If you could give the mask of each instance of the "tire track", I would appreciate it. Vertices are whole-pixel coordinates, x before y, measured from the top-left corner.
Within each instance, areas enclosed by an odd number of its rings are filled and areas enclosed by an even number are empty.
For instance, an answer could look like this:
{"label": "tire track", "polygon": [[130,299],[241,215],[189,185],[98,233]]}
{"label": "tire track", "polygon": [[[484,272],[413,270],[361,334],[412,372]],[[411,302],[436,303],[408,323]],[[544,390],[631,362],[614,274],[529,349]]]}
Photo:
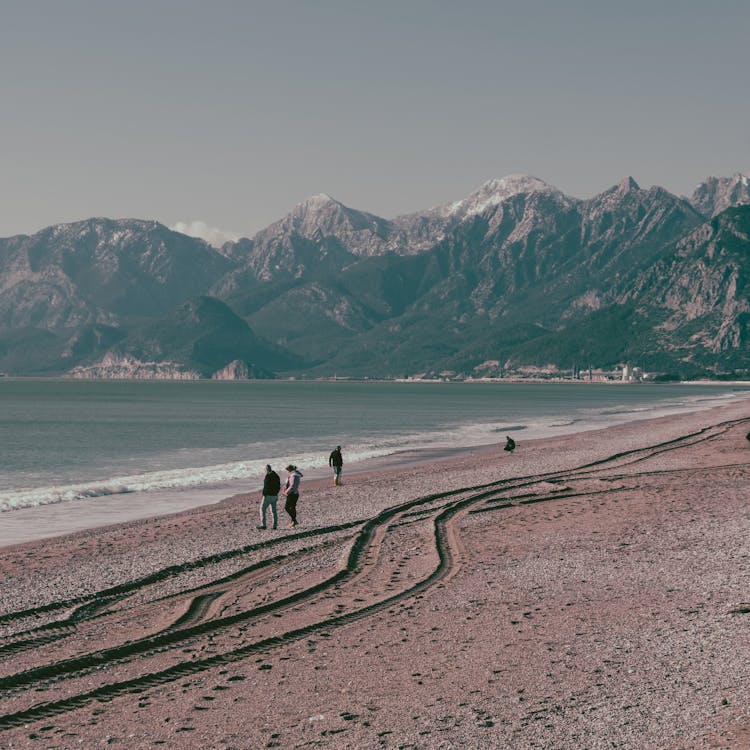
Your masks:
{"label": "tire track", "polygon": [[[0,716],[0,729],[16,726],[43,718],[47,718],[85,706],[96,700],[105,701],[124,694],[135,692],[167,683],[218,666],[229,664],[243,659],[250,655],[268,650],[334,627],[338,627],[365,618],[390,607],[403,600],[422,593],[445,578],[451,571],[457,551],[451,548],[455,537],[447,528],[448,522],[453,515],[471,503],[485,499],[493,492],[485,492],[456,502],[440,513],[434,521],[434,536],[438,553],[439,563],[431,575],[407,589],[368,606],[344,614],[318,621],[284,633],[266,638],[240,648],[200,660],[180,663],[164,670],[116,683],[106,684],[87,692],[56,701],[41,703],[24,710]],[[359,559],[366,551],[366,538],[374,534],[374,518],[371,527],[353,546],[347,561],[347,567],[355,568]]]}
{"label": "tire track", "polygon": [[[452,490],[412,500],[395,507],[386,509],[365,523],[353,543],[344,566],[328,578],[304,590],[237,614],[176,630],[169,628],[156,635],[118,645],[114,647],[27,670],[0,678],[0,689],[6,690],[29,686],[40,682],[72,675],[116,661],[142,655],[150,651],[182,645],[186,640],[254,619],[262,615],[271,614],[308,600],[312,597],[359,575],[360,571],[360,561],[366,554],[369,544],[385,527],[390,519],[406,509],[459,494],[464,494],[465,490]],[[494,494],[496,490],[490,490],[457,502],[464,503],[484,499]]]}
{"label": "tire track", "polygon": [[186,612],[171,625],[165,628],[163,632],[169,632],[192,626],[202,621],[207,613],[212,603],[227,592],[223,590],[219,590],[214,592],[193,597]]}
{"label": "tire track", "polygon": [[[96,700],[108,700],[119,695],[166,683],[216,666],[241,660],[248,656],[312,634],[368,617],[405,599],[421,594],[445,578],[454,575],[460,562],[461,548],[456,524],[465,514],[597,493],[551,493],[542,496],[516,497],[516,503],[510,502],[502,493],[552,479],[573,481],[622,466],[646,460],[667,451],[696,444],[720,436],[732,427],[750,420],[740,419],[717,424],[677,438],[650,446],[621,452],[571,469],[517,477],[418,498],[382,511],[371,519],[338,526],[336,530],[359,525],[344,566],[333,575],[305,590],[221,620],[222,626],[230,626],[238,618],[269,613],[282,607],[292,606],[363,574],[362,563],[372,545],[379,546],[396,516],[419,515],[412,509],[439,501],[445,504],[429,511],[435,514],[433,521],[433,541],[439,562],[434,571],[420,581],[397,593],[364,607],[318,621],[200,660],[182,662],[162,670],[119,682],[102,685],[90,691],[52,702],[41,703],[24,710],[0,716],[0,729],[70,711]],[[0,687],[8,688],[28,686],[38,681],[80,673],[82,663],[98,667],[114,658],[127,658],[144,652],[130,643],[117,648],[100,651],[77,660],[62,662],[16,674],[0,680]],[[208,632],[219,623],[212,621],[190,625],[211,603],[205,594],[196,598],[186,614],[169,628],[174,629],[181,620],[189,626],[176,632],[160,634],[167,646],[170,636],[182,641]],[[470,506],[489,502],[492,498],[500,505],[479,509]],[[133,590],[144,584],[135,581],[123,585]],[[325,530],[312,530],[303,535],[325,534]],[[87,599],[101,598],[106,592],[98,592]],[[184,564],[163,570],[186,569]],[[268,547],[271,542],[247,547]],[[637,473],[622,476],[630,478],[637,477]],[[210,559],[203,558],[189,566]],[[205,586],[218,585],[217,580]],[[601,491],[605,494],[617,489]],[[151,578],[165,571],[157,571]],[[141,642],[141,646],[154,645]]]}
{"label": "tire track", "polygon": [[[83,619],[87,612],[93,611],[100,606],[113,603],[135,591],[149,585],[160,583],[183,573],[201,569],[207,566],[292,541],[351,529],[361,525],[366,519],[343,523],[289,534],[279,538],[213,554],[190,561],[165,567],[142,577],[129,581],[92,593],[53,602],[22,610],[0,614],[0,624],[15,620],[35,617],[52,612],[77,607],[73,613],[56,624],[66,623],[72,619]],[[39,626],[48,627],[55,624]]]}
{"label": "tire track", "polygon": [[[440,493],[437,497],[432,495],[397,506],[395,516],[399,508],[407,507],[412,508],[441,498],[488,487],[506,486],[505,490],[516,489],[553,477],[571,479],[577,478],[582,475],[590,475],[590,471],[580,471],[593,466],[596,472],[602,471],[606,465],[623,457],[634,457],[632,462],[641,461],[660,453],[710,438],[704,434],[714,428],[724,427],[724,431],[734,425],[748,420],[734,420],[703,428],[694,433],[648,447],[621,452],[610,457],[586,464],[576,469],[530,475],[516,479],[506,479],[484,485],[458,489],[447,493]],[[135,590],[151,583],[163,580],[179,573],[199,567],[252,550],[269,547],[281,543],[281,538],[215,555],[207,556],[183,565],[169,567],[148,576],[115,588],[122,590]],[[58,626],[66,629],[56,637],[69,635],[71,622],[81,621],[90,612],[96,613],[104,606],[108,606],[123,597],[112,594],[113,589],[108,589],[93,595],[95,601],[84,605],[73,612],[67,619],[62,622],[40,627],[47,628]],[[197,588],[197,590],[222,583],[246,574],[251,570],[270,565],[286,557],[280,556],[262,561],[255,565],[221,579]],[[47,637],[38,640],[30,639],[22,644],[9,644],[5,647],[10,653],[51,642],[52,638]],[[351,523],[304,532],[292,536],[298,538],[304,536],[317,535],[344,527],[349,528],[362,522]],[[402,513],[405,518],[433,512],[430,508]],[[234,624],[233,618],[225,618],[225,623],[229,625]],[[169,626],[164,632],[172,631],[174,626]],[[396,528],[405,522],[401,524],[391,524],[391,528]],[[0,688],[4,684],[0,678]],[[519,483],[518,479],[527,480]],[[534,502],[541,502],[537,498]]]}
{"label": "tire track", "polygon": [[[189,571],[197,570],[212,564],[301,538],[326,534],[353,528],[365,523],[365,519],[300,532],[271,540],[217,553],[163,568],[145,576],[92,593],[13,612],[0,614],[0,624],[18,619],[28,618],[63,609],[78,607],[71,615],[57,623],[49,623],[27,632],[83,619],[98,607],[117,602],[125,595],[149,585],[161,582]],[[657,455],[656,449],[673,450],[677,445],[695,438],[700,442],[716,436],[704,436],[708,430],[722,428],[721,435],[733,426],[750,423],[750,417],[717,423],[700,429],[693,433],[647,447],[633,449],[587,463],[573,469],[524,476],[458,489],[455,493],[468,492],[505,484],[511,481],[529,480],[528,484],[549,478],[564,477],[575,478],[571,472],[595,469],[599,471],[604,465],[634,455],[633,463]],[[637,455],[649,451],[648,455],[641,457]]]}

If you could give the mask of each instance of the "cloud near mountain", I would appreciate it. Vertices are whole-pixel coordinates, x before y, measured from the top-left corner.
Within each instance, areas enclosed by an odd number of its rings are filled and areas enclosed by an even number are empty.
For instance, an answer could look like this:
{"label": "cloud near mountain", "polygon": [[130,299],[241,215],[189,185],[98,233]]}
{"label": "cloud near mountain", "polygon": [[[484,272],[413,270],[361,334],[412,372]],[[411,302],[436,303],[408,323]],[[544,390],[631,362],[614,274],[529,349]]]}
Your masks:
{"label": "cloud near mountain", "polygon": [[197,220],[188,222],[176,222],[170,229],[187,235],[193,237],[199,238],[204,240],[213,247],[219,248],[228,242],[236,242],[242,236],[238,233],[210,226],[205,221]]}

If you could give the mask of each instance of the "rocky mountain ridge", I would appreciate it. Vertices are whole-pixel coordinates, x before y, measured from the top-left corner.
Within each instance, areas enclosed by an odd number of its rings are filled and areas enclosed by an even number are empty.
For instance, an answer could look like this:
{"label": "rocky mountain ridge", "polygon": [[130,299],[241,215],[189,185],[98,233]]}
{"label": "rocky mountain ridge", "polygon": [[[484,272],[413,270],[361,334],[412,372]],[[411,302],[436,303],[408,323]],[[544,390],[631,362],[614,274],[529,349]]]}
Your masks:
{"label": "rocky mountain ridge", "polygon": [[[743,177],[708,179],[689,201],[657,187],[643,190],[631,176],[589,200],[572,199],[535,177],[515,175],[485,182],[466,198],[390,220],[347,207],[325,194],[314,196],[256,235],[217,249],[151,221],[95,219],[47,228],[35,235],[0,239],[0,369],[9,372],[87,376],[152,377],[266,377],[281,374],[390,376],[445,369],[466,373],[504,371],[524,365],[566,367],[572,358],[591,359],[602,366],[637,358],[655,368],[695,373],[747,368],[747,213]],[[727,202],[733,206],[711,219],[708,214]]]}
{"label": "rocky mountain ridge", "polygon": [[736,173],[730,177],[709,177],[696,188],[690,200],[694,207],[704,216],[711,217],[731,207],[750,204],[750,173]]}

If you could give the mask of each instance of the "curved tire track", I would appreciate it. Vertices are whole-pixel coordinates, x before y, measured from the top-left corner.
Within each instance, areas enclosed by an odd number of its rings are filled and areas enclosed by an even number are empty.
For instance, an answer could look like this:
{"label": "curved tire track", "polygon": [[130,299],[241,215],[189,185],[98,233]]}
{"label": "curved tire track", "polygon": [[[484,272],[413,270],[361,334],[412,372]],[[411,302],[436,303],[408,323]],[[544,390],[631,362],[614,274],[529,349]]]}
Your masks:
{"label": "curved tire track", "polygon": [[[443,508],[434,509],[434,542],[439,561],[433,572],[412,586],[367,606],[305,625],[205,659],[179,663],[166,669],[116,683],[102,685],[90,691],[52,702],[41,703],[24,710],[0,716],[0,729],[59,714],[81,707],[95,700],[104,700],[169,682],[220,665],[231,663],[282,644],[368,617],[400,601],[423,593],[440,581],[454,574],[461,552],[455,521],[465,512],[480,512],[485,509],[471,510],[471,506],[485,503],[494,496],[498,504],[486,510],[497,510],[514,505],[498,494],[554,478],[572,480],[619,467],[617,463],[626,458],[625,466],[645,460],[665,452],[715,438],[732,427],[750,420],[740,419],[716,424],[674,439],[643,448],[632,449],[570,469],[525,476],[424,496],[384,510],[369,520],[330,528],[340,529],[360,525],[344,566],[333,575],[309,588],[278,600],[220,620],[190,624],[201,617],[210,603],[205,596],[196,598],[195,607],[156,638],[148,639],[16,674],[0,680],[0,688],[21,687],[52,678],[68,676],[119,658],[127,658],[158,646],[165,645],[208,632],[218,626],[225,627],[250,616],[256,616],[298,603],[351,579],[362,572],[362,560],[373,541],[382,538],[393,520],[401,514],[405,519],[416,507],[440,501],[448,501]],[[594,493],[553,493],[541,496],[518,499],[517,504],[529,504]],[[223,559],[226,555],[221,553],[186,565],[172,566],[147,577],[151,579],[175,568],[186,570],[190,565],[209,564],[208,559]],[[116,588],[135,590],[144,584],[141,579]],[[89,596],[89,600],[116,593],[111,589]],[[325,534],[325,530],[312,530],[304,535]],[[35,611],[49,611],[54,603]],[[256,549],[271,543],[247,546]],[[241,554],[237,549],[229,554]]]}

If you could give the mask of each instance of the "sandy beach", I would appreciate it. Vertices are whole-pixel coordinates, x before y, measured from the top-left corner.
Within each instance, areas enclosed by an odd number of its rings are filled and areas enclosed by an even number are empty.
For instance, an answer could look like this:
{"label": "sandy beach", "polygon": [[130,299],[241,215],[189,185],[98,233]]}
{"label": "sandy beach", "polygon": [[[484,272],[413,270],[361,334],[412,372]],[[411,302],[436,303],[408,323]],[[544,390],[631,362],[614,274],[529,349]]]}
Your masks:
{"label": "sandy beach", "polygon": [[299,527],[291,530],[282,510],[278,531],[256,529],[259,493],[235,496],[218,504],[0,549],[0,745],[4,748],[356,748],[660,748],[750,748],[750,442],[750,400],[717,408],[579,434],[568,440],[520,441],[512,456],[497,446],[464,455],[344,475],[342,487],[325,480],[303,481]]}

